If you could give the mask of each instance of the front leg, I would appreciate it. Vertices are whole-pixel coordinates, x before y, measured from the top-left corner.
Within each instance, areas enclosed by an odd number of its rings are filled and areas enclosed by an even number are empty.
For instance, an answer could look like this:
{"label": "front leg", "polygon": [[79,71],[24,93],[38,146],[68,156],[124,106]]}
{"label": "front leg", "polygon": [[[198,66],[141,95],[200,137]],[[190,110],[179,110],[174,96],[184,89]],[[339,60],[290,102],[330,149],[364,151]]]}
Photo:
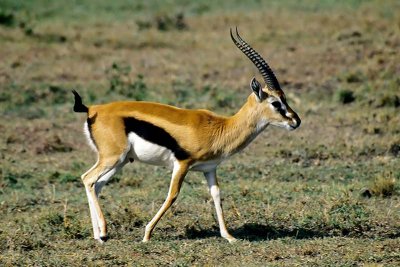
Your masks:
{"label": "front leg", "polygon": [[184,178],[187,173],[188,169],[188,164],[184,162],[175,162],[172,177],[170,184],[169,191],[166,199],[162,206],[153,219],[149,222],[145,228],[145,234],[143,239],[143,243],[149,241],[152,232],[154,228],[158,222],[164,214],[174,202],[179,194],[182,183]]}
{"label": "front leg", "polygon": [[236,240],[232,235],[231,236],[227,230],[226,225],[224,219],[223,212],[221,204],[220,195],[220,190],[218,184],[218,182],[216,176],[216,171],[215,169],[213,170],[208,172],[204,172],[204,175],[207,180],[209,190],[214,202],[220,229],[220,233],[223,238],[227,239],[230,243],[236,241]]}

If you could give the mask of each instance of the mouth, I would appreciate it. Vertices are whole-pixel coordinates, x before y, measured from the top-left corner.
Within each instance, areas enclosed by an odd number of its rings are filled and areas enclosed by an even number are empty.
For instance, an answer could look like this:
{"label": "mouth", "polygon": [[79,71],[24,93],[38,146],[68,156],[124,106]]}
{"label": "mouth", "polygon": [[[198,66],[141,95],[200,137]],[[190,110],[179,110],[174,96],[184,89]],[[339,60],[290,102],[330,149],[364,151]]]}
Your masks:
{"label": "mouth", "polygon": [[294,119],[292,124],[288,124],[287,127],[287,129],[290,131],[292,131],[296,129],[300,126],[300,121],[296,120],[295,121]]}
{"label": "mouth", "polygon": [[292,125],[290,126],[294,129],[293,130],[299,127],[301,123],[301,121],[299,117],[297,115],[292,121]]}
{"label": "mouth", "polygon": [[294,119],[290,121],[286,121],[282,123],[273,123],[273,122],[270,124],[276,126],[281,127],[289,131],[292,131],[296,129],[300,126],[301,122],[298,120]]}

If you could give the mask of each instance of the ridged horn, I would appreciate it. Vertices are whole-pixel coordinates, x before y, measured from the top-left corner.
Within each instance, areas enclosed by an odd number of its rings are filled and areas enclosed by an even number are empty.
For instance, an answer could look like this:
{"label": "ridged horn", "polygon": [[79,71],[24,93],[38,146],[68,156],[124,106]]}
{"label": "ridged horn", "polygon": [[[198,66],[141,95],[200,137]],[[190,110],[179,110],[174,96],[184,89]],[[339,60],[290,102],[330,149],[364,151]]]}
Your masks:
{"label": "ridged horn", "polygon": [[237,39],[233,36],[232,29],[230,29],[230,33],[232,40],[237,47],[249,58],[258,69],[264,80],[266,84],[270,90],[281,90],[279,83],[277,79],[272,70],[263,58],[246,42],[241,38],[236,27],[236,33]]}

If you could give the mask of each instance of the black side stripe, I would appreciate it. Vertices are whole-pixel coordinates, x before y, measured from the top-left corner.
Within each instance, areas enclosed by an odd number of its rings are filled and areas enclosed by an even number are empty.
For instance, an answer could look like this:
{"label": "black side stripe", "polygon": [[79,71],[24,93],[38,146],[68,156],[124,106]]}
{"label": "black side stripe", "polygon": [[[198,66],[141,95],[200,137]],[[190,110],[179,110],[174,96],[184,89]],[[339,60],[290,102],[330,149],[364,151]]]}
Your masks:
{"label": "black side stripe", "polygon": [[127,136],[131,132],[136,134],[142,138],[150,142],[167,148],[173,152],[175,156],[178,160],[184,160],[189,158],[190,156],[188,152],[184,150],[170,134],[162,128],[145,121],[139,120],[135,118],[131,117],[125,117],[123,119],[125,127],[125,132]]}

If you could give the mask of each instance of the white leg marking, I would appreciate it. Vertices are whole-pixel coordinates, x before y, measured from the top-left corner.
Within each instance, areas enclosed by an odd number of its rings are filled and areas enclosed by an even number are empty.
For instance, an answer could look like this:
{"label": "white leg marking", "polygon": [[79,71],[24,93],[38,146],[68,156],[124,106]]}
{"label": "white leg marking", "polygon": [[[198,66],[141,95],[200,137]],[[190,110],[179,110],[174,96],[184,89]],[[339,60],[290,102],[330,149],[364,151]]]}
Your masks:
{"label": "white leg marking", "polygon": [[[98,217],[94,207],[94,204],[90,193],[87,187],[85,186],[88,202],[93,230],[94,239],[100,240],[100,233],[98,221]],[[86,177],[88,173],[89,173],[98,166],[99,162],[99,159],[97,159],[97,161],[88,171],[84,173],[81,177]],[[86,127],[87,127],[86,123],[85,126]]]}
{"label": "white leg marking", "polygon": [[102,189],[105,185],[111,178],[120,168],[119,166],[116,166],[111,169],[107,171],[100,175],[100,177],[96,183],[95,184],[95,188],[96,196],[98,197]]}
{"label": "white leg marking", "polygon": [[94,207],[93,201],[91,197],[91,195],[88,189],[86,187],[86,192],[88,200],[89,205],[90,215],[92,223],[94,239],[98,240],[102,240],[100,238],[100,230],[98,220],[98,216]]}
{"label": "white leg marking", "polygon": [[230,242],[234,242],[236,240],[232,235],[231,236],[227,230],[224,219],[223,212],[221,204],[220,195],[220,191],[216,177],[216,171],[214,168],[214,170],[207,172],[204,173],[205,177],[207,180],[210,193],[213,199],[217,215],[220,231],[221,236],[226,239]]}

